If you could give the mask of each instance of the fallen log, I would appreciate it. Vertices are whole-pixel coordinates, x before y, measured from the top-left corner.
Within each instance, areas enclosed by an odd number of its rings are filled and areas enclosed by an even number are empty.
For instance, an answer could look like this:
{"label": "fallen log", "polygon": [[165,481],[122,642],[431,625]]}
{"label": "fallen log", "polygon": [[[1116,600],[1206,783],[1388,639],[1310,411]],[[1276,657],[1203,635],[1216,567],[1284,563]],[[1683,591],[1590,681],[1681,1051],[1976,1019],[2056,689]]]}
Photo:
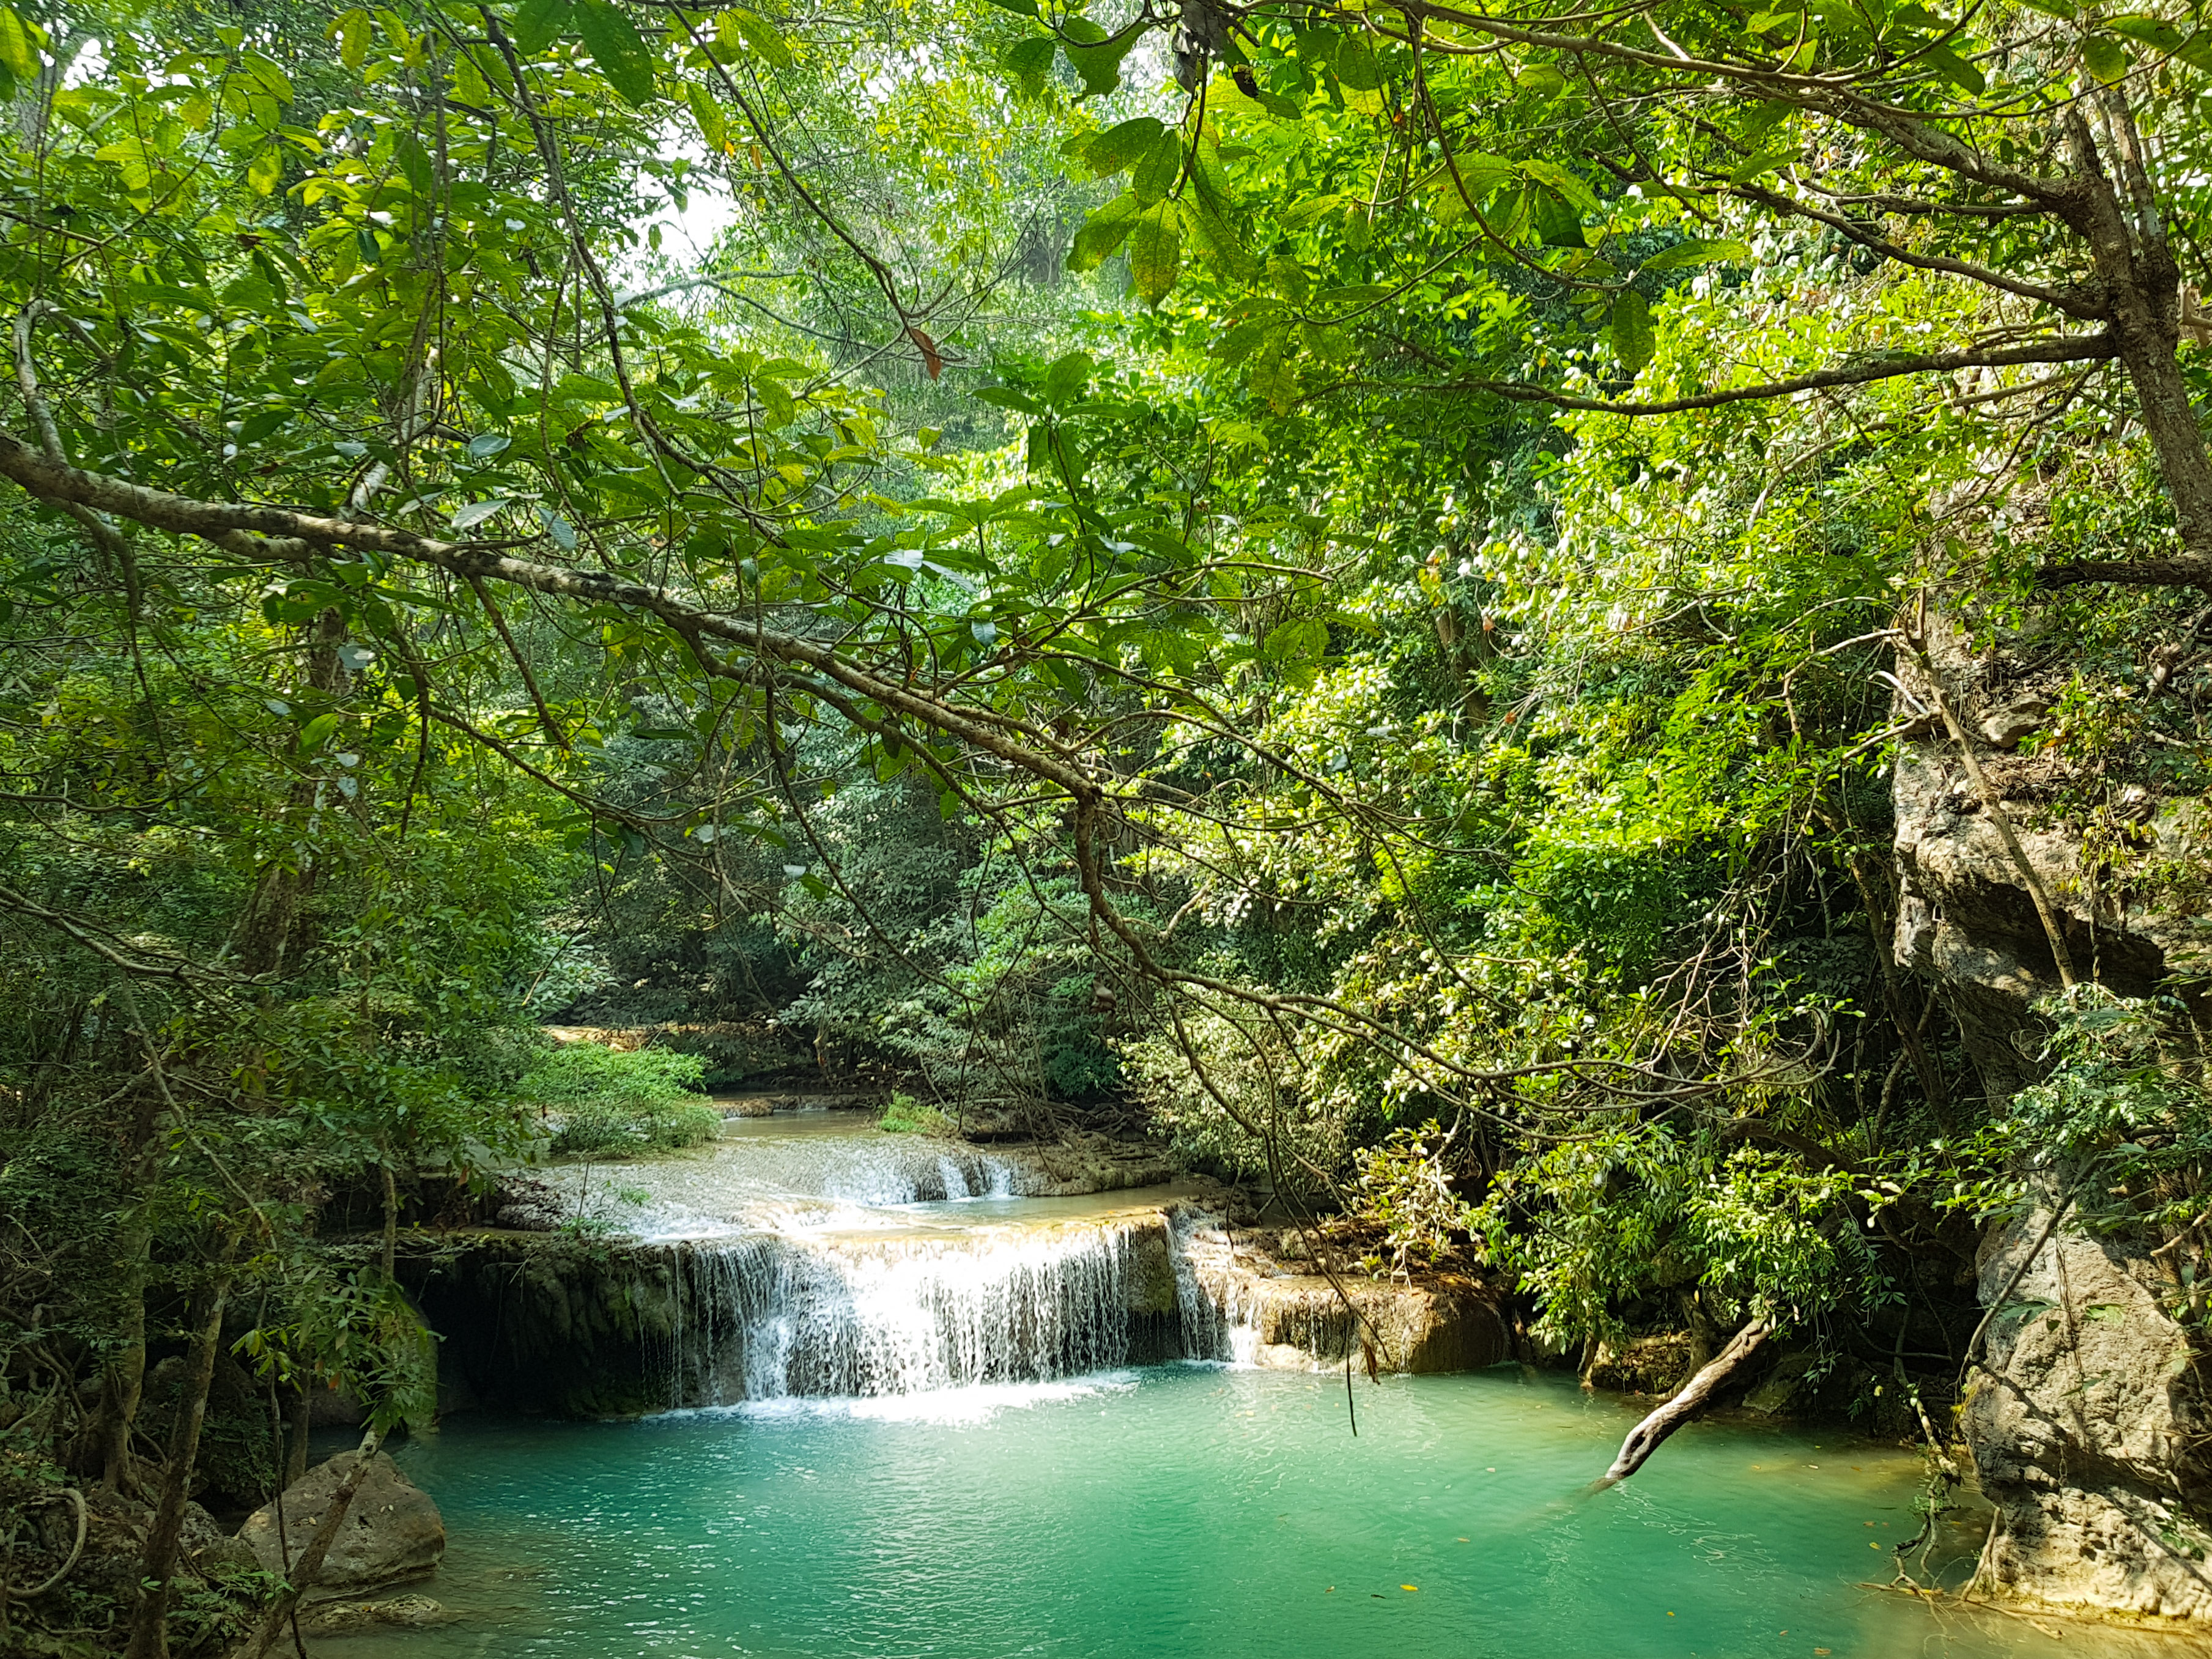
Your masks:
{"label": "fallen log", "polygon": [[1715,1358],[1692,1376],[1678,1392],[1642,1419],[1627,1435],[1614,1462],[1593,1490],[1602,1490],[1634,1474],[1662,1442],[1698,1413],[1730,1376],[1757,1350],[1774,1328],[1772,1320],[1762,1317],[1748,1322]]}

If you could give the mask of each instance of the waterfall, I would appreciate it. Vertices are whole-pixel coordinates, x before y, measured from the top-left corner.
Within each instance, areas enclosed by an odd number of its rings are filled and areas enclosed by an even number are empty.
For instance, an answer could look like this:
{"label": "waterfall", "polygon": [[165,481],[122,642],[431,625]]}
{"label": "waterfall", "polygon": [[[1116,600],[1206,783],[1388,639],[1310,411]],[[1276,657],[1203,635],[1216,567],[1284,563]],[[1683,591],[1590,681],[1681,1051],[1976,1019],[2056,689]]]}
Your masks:
{"label": "waterfall", "polygon": [[672,1355],[671,1406],[722,1405],[792,1397],[899,1395],[986,1384],[1043,1382],[1161,1359],[1228,1358],[1234,1343],[1216,1300],[1202,1287],[1184,1248],[1183,1228],[1158,1219],[980,1228],[943,1236],[791,1231],[692,1241],[673,1247],[682,1301]]}

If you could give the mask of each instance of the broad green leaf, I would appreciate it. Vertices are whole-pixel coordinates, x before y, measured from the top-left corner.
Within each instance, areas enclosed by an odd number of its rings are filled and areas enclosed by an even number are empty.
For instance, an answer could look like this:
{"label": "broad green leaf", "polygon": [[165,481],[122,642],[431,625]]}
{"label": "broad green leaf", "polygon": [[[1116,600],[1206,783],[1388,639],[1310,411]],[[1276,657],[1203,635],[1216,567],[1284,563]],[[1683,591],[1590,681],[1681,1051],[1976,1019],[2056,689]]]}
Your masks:
{"label": "broad green leaf", "polygon": [[1140,200],[1148,204],[1171,194],[1182,174],[1185,154],[1180,131],[1170,130],[1163,131],[1135,166],[1131,187]]}
{"label": "broad green leaf", "polygon": [[342,64],[349,69],[359,69],[364,62],[373,28],[373,20],[367,11],[357,7],[344,13],[332,26],[332,33],[337,43]]}
{"label": "broad green leaf", "polygon": [[1364,34],[1346,34],[1336,50],[1334,65],[1337,76],[1345,87],[1356,91],[1374,91],[1382,85],[1384,71]]}
{"label": "broad green leaf", "polygon": [[1556,98],[1567,88],[1567,76],[1555,66],[1547,64],[1533,65],[1522,70],[1515,79],[1519,90],[1547,101]]}
{"label": "broad green leaf", "polygon": [[11,8],[0,7],[0,64],[19,82],[34,79],[40,68],[40,52],[31,30]]}
{"label": "broad green leaf", "polygon": [[1534,198],[1531,206],[1534,222],[1540,240],[1547,246],[1573,248],[1587,246],[1587,240],[1580,214],[1572,204],[1549,188],[1538,187],[1528,193]]}
{"label": "broad green leaf", "polygon": [[1594,211],[1599,204],[1595,195],[1580,178],[1566,169],[1545,161],[1533,160],[1521,163],[1521,171],[1529,178],[1554,193],[1581,215]]}
{"label": "broad green leaf", "polygon": [[418,196],[428,197],[432,193],[434,182],[432,160],[424,147],[413,133],[402,131],[394,137],[394,157],[410,185]]}
{"label": "broad green leaf", "polygon": [[1731,183],[1747,183],[1773,171],[1796,158],[1800,152],[1797,146],[1785,143],[1778,146],[1762,149],[1733,169],[1729,175]]}
{"label": "broad green leaf", "polygon": [[486,433],[475,435],[469,440],[466,447],[471,458],[481,460],[489,459],[501,453],[510,447],[512,440],[508,434],[497,433]]}
{"label": "broad green leaf", "polygon": [[2117,33],[2142,42],[2163,53],[2175,54],[2183,45],[2185,38],[2181,31],[2165,21],[2146,15],[2128,15],[2106,19],[2106,26]]}
{"label": "broad green leaf", "polygon": [[1745,148],[1754,153],[1765,147],[1765,139],[1795,112],[1795,107],[1787,102],[1778,100],[1767,100],[1755,106],[1744,121],[1741,138]]}
{"label": "broad green leaf", "polygon": [[[1072,38],[1065,46],[1066,58],[1084,83],[1084,96],[1106,95],[1119,86],[1121,63],[1146,31],[1135,23],[1109,37],[1093,23],[1081,33],[1098,34],[1097,40],[1081,43]],[[1064,30],[1071,38],[1077,34],[1076,24],[1089,23],[1088,19],[1076,18]]]}
{"label": "broad green leaf", "polygon": [[1936,68],[1953,84],[1977,96],[1986,89],[1986,80],[1979,70],[1946,46],[1932,45],[1923,50],[1922,58]]}
{"label": "broad green leaf", "polygon": [[1147,306],[1156,307],[1173,288],[1180,271],[1182,252],[1181,214],[1174,203],[1164,201],[1141,210],[1132,225],[1128,237],[1130,267],[1136,292]]}
{"label": "broad green leaf", "polygon": [[256,195],[265,196],[272,194],[283,181],[283,161],[282,151],[271,144],[256,154],[247,166],[246,177],[249,186]]}
{"label": "broad green leaf", "polygon": [[1162,122],[1147,115],[1124,121],[1091,138],[1083,149],[1082,156],[1097,177],[1104,178],[1130,167],[1156,143],[1166,129]]}
{"label": "broad green leaf", "polygon": [[1230,217],[1216,210],[1202,191],[1183,202],[1186,226],[1192,233],[1205,259],[1238,282],[1249,282],[1257,276],[1259,266],[1239,237]]}
{"label": "broad green leaf", "polygon": [[1632,377],[1649,363],[1656,346],[1646,301],[1632,289],[1617,295],[1613,301],[1608,323],[1608,334],[1613,349]]}
{"label": "broad green leaf", "polygon": [[2127,75],[2130,63],[2129,55],[2114,40],[2104,34],[2092,34],[2084,40],[2081,49],[2084,64],[2094,76],[2107,85],[2115,84]]}
{"label": "broad green leaf", "polygon": [[1049,76],[1058,45],[1051,37],[1038,37],[1016,42],[1000,52],[1000,64],[1023,91],[1033,94],[1042,92]]}
{"label": "broad green leaf", "polygon": [[1056,401],[1064,401],[1079,392],[1097,368],[1096,362],[1087,354],[1079,350],[1064,354],[1051,364],[1046,372],[1045,388],[1047,396]]}
{"label": "broad green leaf", "polygon": [[1095,269],[1115,251],[1127,237],[1142,204],[1133,193],[1124,193],[1091,214],[1076,235],[1066,261],[1066,269],[1079,273]]}
{"label": "broad green leaf", "polygon": [[574,0],[523,0],[515,15],[512,38],[517,49],[524,57],[535,58],[543,54],[571,26]]}
{"label": "broad green leaf", "polygon": [[694,81],[686,85],[686,99],[696,125],[711,153],[725,153],[729,149],[726,117],[719,105],[703,83]]}
{"label": "broad green leaf", "polygon": [[718,27],[724,40],[728,40],[732,30],[746,48],[778,69],[791,69],[794,61],[788,43],[781,33],[756,14],[742,9],[733,9],[722,14]]}
{"label": "broad green leaf", "polygon": [[1712,264],[1749,259],[1752,251],[1747,243],[1733,239],[1691,239],[1663,250],[1641,263],[1640,270],[1650,274]]}
{"label": "broad green leaf", "polygon": [[617,94],[633,106],[641,107],[653,100],[653,59],[627,14],[608,0],[575,0],[574,20],[576,31],[600,70]]}
{"label": "broad green leaf", "polygon": [[495,497],[466,504],[454,511],[451,516],[450,527],[457,532],[469,530],[507,507],[509,502],[502,498]]}
{"label": "broad green leaf", "polygon": [[313,718],[302,729],[298,741],[301,753],[312,753],[319,750],[336,731],[340,722],[340,716],[334,713],[326,713]]}

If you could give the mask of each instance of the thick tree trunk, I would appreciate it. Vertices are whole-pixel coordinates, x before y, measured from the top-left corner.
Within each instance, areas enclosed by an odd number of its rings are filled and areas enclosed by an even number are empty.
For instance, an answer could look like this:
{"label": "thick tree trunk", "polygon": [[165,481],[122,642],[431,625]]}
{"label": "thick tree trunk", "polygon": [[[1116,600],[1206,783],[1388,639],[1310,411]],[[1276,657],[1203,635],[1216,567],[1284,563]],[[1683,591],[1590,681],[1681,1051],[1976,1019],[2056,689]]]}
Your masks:
{"label": "thick tree trunk", "polygon": [[379,1449],[382,1433],[373,1425],[365,1432],[356,1455],[356,1462],[337,1486],[311,1539],[288,1569],[286,1589],[264,1609],[253,1632],[234,1653],[233,1659],[262,1659],[283,1630],[305,1592],[313,1587],[359,1487]]}
{"label": "thick tree trunk", "polygon": [[155,1512],[147,1539],[142,1575],[147,1583],[135,1613],[125,1659],[167,1659],[166,1620],[180,1534],[218,1349],[228,1281],[226,1277],[209,1287],[199,1298],[199,1320],[167,1450],[167,1464]]}
{"label": "thick tree trunk", "polygon": [[1637,1472],[1662,1442],[1692,1419],[1735,1370],[1756,1351],[1773,1328],[1771,1321],[1759,1317],[1744,1326],[1716,1358],[1698,1370],[1678,1393],[1638,1423],[1629,1433],[1613,1462],[1598,1485],[1601,1489],[1623,1480]]}
{"label": "thick tree trunk", "polygon": [[2065,120],[2075,171],[2084,190],[2075,227],[2088,240],[2099,279],[2105,289],[2113,338],[2175,507],[2180,541],[2192,560],[2212,562],[2212,462],[2178,361],[2181,309],[2180,272],[2139,152],[2142,143],[2124,100],[2116,93],[2102,100],[2116,155],[2101,155],[2085,115],[2076,107]]}

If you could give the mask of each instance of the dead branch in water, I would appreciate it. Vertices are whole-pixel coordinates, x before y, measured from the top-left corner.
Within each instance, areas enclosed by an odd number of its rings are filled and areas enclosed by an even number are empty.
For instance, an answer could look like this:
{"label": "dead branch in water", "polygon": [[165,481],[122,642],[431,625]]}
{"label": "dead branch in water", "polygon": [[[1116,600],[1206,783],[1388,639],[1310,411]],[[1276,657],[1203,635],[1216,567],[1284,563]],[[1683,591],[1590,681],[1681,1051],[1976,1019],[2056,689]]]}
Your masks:
{"label": "dead branch in water", "polygon": [[1633,1475],[1662,1442],[1699,1413],[1723,1383],[1757,1349],[1773,1329],[1772,1320],[1760,1316],[1747,1322],[1714,1359],[1697,1372],[1677,1393],[1641,1420],[1627,1435],[1618,1455],[1595,1489],[1601,1490]]}

